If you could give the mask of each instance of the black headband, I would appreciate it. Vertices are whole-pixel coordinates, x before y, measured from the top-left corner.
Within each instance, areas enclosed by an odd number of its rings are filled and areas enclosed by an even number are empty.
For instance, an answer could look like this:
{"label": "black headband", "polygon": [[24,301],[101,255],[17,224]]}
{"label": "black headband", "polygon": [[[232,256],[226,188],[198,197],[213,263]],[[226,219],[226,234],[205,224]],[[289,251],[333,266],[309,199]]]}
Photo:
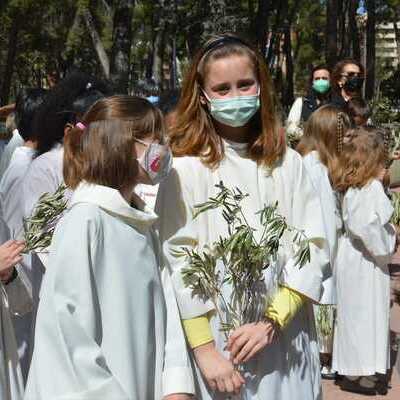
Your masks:
{"label": "black headband", "polygon": [[210,52],[211,51],[219,47],[221,47],[227,44],[240,44],[250,48],[249,44],[237,37],[227,36],[223,37],[215,40],[208,44],[203,50],[203,56]]}

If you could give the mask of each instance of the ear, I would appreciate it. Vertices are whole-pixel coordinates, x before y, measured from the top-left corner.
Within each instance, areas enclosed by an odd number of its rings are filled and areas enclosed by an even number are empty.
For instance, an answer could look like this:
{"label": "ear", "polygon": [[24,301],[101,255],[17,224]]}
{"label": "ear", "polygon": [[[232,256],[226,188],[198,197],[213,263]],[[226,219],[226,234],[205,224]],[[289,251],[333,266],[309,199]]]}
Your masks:
{"label": "ear", "polygon": [[73,129],[73,125],[69,123],[67,123],[64,128],[64,136],[65,136]]}
{"label": "ear", "polygon": [[206,105],[207,103],[207,101],[204,95],[202,94],[199,95],[200,102],[202,105]]}

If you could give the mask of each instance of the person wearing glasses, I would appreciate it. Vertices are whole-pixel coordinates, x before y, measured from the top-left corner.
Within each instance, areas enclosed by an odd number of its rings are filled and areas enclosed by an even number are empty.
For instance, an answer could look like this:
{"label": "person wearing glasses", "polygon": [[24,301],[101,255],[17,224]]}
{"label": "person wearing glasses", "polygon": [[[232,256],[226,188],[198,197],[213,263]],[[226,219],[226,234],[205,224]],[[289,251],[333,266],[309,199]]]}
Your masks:
{"label": "person wearing glasses", "polygon": [[333,88],[332,103],[344,109],[347,109],[347,105],[350,100],[354,98],[362,98],[362,91],[365,75],[365,70],[362,64],[353,59],[345,59],[340,61],[333,67],[331,80]]}

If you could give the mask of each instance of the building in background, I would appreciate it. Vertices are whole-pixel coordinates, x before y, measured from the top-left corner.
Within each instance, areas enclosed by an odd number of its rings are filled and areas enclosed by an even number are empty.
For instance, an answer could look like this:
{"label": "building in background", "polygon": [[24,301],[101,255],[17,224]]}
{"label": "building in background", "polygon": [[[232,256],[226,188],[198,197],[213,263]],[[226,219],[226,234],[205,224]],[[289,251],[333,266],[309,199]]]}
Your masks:
{"label": "building in background", "polygon": [[[396,35],[394,25],[394,23],[386,23],[377,25],[376,30],[376,56],[378,63],[385,67],[390,68],[396,69],[399,65],[399,59],[400,55],[398,53],[400,46],[396,41]],[[397,24],[397,27],[400,31],[400,20]]]}

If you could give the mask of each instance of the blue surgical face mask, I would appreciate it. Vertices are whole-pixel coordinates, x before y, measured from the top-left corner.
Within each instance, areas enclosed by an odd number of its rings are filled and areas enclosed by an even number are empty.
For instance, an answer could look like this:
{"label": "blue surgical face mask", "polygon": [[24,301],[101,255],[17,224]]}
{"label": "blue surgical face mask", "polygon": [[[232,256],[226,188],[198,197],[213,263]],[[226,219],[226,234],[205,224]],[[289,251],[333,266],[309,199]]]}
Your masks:
{"label": "blue surgical face mask", "polygon": [[260,106],[259,91],[257,95],[232,97],[225,99],[210,99],[203,89],[204,95],[210,104],[210,113],[214,119],[223,124],[233,127],[241,127],[247,124],[249,121],[255,114],[258,110]]}

